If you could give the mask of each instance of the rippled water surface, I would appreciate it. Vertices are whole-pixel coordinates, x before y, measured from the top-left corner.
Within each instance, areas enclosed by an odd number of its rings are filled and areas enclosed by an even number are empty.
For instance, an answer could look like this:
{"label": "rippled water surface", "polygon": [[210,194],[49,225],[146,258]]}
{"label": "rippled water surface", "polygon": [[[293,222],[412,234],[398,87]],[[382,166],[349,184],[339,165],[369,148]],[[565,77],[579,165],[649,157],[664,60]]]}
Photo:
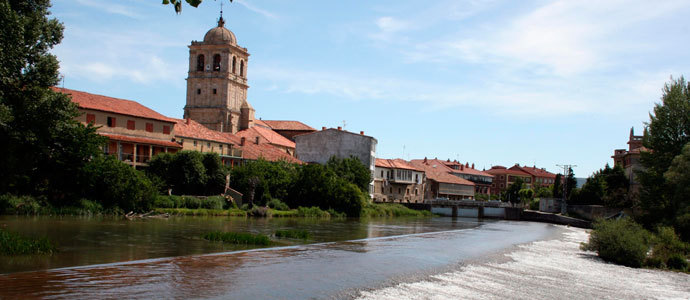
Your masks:
{"label": "rippled water surface", "polygon": [[[261,299],[350,298],[375,299],[529,299],[671,298],[690,299],[690,277],[686,274],[625,268],[603,263],[591,254],[579,250],[579,243],[587,238],[587,231],[539,223],[502,221],[480,222],[470,219],[433,218],[359,221],[315,221],[277,220],[211,221],[221,229],[243,229],[267,233],[278,228],[306,228],[316,234],[312,244],[297,244],[267,249],[202,249],[226,252],[168,257],[117,263],[15,273],[0,275],[0,298],[42,297],[47,298],[178,298]],[[196,232],[191,225],[201,221],[193,219],[171,226],[182,233],[169,235],[179,238]],[[158,255],[165,253],[159,245],[133,242],[132,249],[145,248]],[[203,240],[189,237],[201,246]],[[198,225],[206,230],[208,225]]]}

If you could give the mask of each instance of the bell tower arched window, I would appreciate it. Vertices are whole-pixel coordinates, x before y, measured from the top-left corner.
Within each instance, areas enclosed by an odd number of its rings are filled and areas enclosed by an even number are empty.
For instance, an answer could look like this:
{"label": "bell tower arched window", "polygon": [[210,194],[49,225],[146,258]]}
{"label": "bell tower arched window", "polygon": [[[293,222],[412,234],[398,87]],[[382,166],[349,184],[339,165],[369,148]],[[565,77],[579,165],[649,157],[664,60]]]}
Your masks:
{"label": "bell tower arched window", "polygon": [[220,54],[215,54],[213,58],[213,70],[216,71],[220,71],[221,62],[221,58]]}
{"label": "bell tower arched window", "polygon": [[236,72],[236,57],[233,56],[232,61],[232,73],[235,74]]}
{"label": "bell tower arched window", "polygon": [[244,61],[242,60],[240,60],[240,77],[243,77],[244,75]]}
{"label": "bell tower arched window", "polygon": [[204,64],[205,64],[204,60],[204,56],[203,54],[199,54],[197,58],[197,71],[203,71],[204,69]]}

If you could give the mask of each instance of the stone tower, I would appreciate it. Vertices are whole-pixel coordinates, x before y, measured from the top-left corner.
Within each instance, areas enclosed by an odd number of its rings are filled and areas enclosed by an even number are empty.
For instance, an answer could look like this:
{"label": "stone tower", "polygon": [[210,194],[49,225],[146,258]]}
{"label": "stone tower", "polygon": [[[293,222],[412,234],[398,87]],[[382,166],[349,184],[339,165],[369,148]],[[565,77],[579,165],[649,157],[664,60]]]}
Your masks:
{"label": "stone tower", "polygon": [[209,30],[206,34],[203,41],[192,41],[190,48],[186,104],[184,108],[184,118],[190,118],[210,129],[218,131],[234,133],[252,126],[254,119],[254,110],[247,101],[247,68],[249,54],[246,49],[238,45],[235,35],[229,30],[224,27],[224,21],[221,14],[217,26]]}

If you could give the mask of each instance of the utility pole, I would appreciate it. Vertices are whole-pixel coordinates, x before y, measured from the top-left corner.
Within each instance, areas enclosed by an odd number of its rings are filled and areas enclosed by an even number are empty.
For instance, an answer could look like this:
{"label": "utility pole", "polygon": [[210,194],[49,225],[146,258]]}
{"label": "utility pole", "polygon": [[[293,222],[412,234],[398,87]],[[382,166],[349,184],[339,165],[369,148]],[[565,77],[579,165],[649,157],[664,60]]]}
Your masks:
{"label": "utility pole", "polygon": [[564,181],[563,184],[563,199],[561,207],[561,214],[566,214],[567,212],[567,200],[568,180],[567,181],[569,174],[570,176],[570,171],[573,167],[577,167],[577,165],[565,164],[557,164],[558,167],[562,167],[564,171],[563,172],[563,176],[562,180]]}

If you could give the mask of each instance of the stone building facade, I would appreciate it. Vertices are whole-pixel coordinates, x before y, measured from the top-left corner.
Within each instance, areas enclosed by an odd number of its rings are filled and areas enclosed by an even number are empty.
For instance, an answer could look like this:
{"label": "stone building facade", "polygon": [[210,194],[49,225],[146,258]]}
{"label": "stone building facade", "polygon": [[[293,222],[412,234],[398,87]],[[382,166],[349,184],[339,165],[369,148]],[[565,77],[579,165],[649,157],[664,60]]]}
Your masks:
{"label": "stone building facade", "polygon": [[612,157],[614,161],[614,166],[618,166],[622,167],[629,181],[630,187],[630,192],[633,197],[639,192],[639,182],[636,180],[635,171],[644,169],[640,161],[642,151],[648,151],[648,149],[642,145],[643,136],[636,136],[634,133],[634,128],[631,128],[629,133],[628,150],[624,149],[615,149]]}
{"label": "stone building facade", "polygon": [[189,69],[187,81],[187,90],[186,105],[184,109],[184,119],[189,118],[212,130],[234,133],[252,126],[254,121],[254,110],[247,100],[247,74],[249,54],[246,49],[238,45],[234,33],[224,27],[224,21],[221,15],[216,27],[207,32],[203,41],[193,41],[189,47]]}
{"label": "stone building facade", "polygon": [[424,199],[424,190],[425,176],[424,171],[416,167],[401,159],[377,159],[375,164],[374,189],[373,201],[382,202],[411,203],[423,203]]}
{"label": "stone building facade", "polygon": [[296,157],[303,162],[324,164],[333,156],[340,158],[348,158],[352,156],[357,157],[371,172],[371,181],[369,189],[370,196],[373,196],[373,182],[375,167],[377,140],[373,137],[364,135],[364,131],[358,134],[346,131],[339,127],[338,129],[330,128],[310,133],[295,136],[296,150],[295,148]]}

